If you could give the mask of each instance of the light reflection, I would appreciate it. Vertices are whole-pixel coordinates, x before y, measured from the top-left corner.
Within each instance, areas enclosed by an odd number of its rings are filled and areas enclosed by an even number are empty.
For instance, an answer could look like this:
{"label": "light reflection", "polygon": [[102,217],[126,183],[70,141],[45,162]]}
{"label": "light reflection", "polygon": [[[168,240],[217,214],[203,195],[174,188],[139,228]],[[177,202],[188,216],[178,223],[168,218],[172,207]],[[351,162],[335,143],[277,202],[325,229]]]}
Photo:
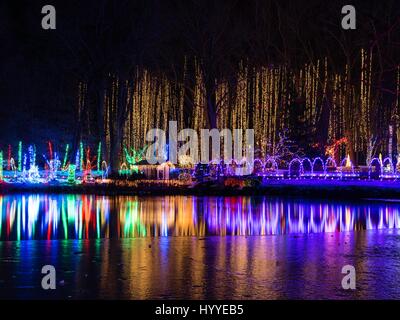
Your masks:
{"label": "light reflection", "polygon": [[55,239],[123,238],[179,236],[272,235],[294,233],[312,233],[350,231],[368,229],[400,228],[399,204],[391,202],[366,202],[358,203],[322,202],[260,197],[196,197],[176,196],[154,197],[112,197],[88,195],[0,195],[0,240]]}

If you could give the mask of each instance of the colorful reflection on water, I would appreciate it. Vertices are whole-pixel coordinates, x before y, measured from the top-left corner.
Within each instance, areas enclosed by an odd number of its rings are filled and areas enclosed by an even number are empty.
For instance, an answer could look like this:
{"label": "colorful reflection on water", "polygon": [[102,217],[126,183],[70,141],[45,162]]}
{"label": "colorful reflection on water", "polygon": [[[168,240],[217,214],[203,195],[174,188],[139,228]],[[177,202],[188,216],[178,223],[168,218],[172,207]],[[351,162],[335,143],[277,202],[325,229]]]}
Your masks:
{"label": "colorful reflection on water", "polygon": [[112,197],[88,195],[8,195],[0,197],[0,211],[1,215],[0,232],[0,240],[57,239],[127,238],[167,236],[248,235],[272,235],[294,233],[313,233],[347,231],[370,229],[391,229],[400,227],[400,204],[391,202],[369,202],[355,203],[321,202],[261,197],[198,197],[176,196],[154,197]]}

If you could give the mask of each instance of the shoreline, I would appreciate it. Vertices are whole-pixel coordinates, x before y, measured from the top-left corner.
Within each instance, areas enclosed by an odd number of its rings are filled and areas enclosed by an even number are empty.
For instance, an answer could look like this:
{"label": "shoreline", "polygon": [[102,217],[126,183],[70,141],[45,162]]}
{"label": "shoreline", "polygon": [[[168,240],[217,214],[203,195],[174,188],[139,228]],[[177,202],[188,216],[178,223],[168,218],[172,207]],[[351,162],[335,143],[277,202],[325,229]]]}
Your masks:
{"label": "shoreline", "polygon": [[315,179],[310,180],[304,179],[294,180],[267,180],[262,183],[256,178],[250,181],[260,182],[249,186],[239,187],[233,186],[226,186],[223,181],[211,181],[200,183],[193,185],[174,185],[158,183],[153,183],[134,185],[125,184],[118,180],[118,183],[69,185],[65,184],[18,184],[0,183],[0,194],[30,193],[75,194],[120,195],[159,196],[162,195],[183,195],[206,196],[279,196],[321,198],[346,199],[378,198],[385,199],[389,198],[400,199],[400,181],[382,181],[374,180],[370,181],[362,180],[327,180],[323,179],[319,180]]}

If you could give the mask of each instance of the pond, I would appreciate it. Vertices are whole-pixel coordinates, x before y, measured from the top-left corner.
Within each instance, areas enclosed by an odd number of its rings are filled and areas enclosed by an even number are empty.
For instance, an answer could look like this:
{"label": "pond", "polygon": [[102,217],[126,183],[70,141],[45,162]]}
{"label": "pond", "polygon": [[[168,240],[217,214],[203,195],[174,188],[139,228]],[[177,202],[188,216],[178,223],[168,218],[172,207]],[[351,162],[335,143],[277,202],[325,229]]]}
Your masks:
{"label": "pond", "polygon": [[[165,196],[159,197],[75,195],[14,194],[0,196],[0,298],[131,299],[332,299],[400,298],[400,289],[397,285],[400,278],[400,202],[392,200],[369,200],[354,202],[242,196],[228,197]],[[57,269],[57,290],[41,290],[42,267],[49,264]],[[343,265],[353,265],[356,271],[357,290],[345,290],[340,286],[343,276],[341,272]]]}

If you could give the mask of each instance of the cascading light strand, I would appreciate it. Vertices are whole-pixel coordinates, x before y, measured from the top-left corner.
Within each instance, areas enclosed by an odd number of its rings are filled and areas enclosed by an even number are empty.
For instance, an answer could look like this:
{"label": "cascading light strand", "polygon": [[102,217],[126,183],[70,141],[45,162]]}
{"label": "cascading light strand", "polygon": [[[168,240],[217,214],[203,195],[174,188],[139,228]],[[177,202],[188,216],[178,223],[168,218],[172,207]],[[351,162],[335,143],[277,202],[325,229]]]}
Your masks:
{"label": "cascading light strand", "polygon": [[22,170],[22,141],[20,141],[18,145],[18,171],[21,172]]}
{"label": "cascading light strand", "polygon": [[66,144],[65,154],[64,157],[63,164],[62,168],[65,169],[66,167],[67,161],[68,159],[69,145],[70,144]]}
{"label": "cascading light strand", "polygon": [[82,140],[80,143],[80,165],[81,171],[84,167],[84,148]]}
{"label": "cascading light strand", "polygon": [[3,151],[0,151],[0,181],[3,181]]}
{"label": "cascading light strand", "polygon": [[101,159],[102,145],[100,141],[99,143],[97,153],[97,171],[100,171],[101,169]]}

